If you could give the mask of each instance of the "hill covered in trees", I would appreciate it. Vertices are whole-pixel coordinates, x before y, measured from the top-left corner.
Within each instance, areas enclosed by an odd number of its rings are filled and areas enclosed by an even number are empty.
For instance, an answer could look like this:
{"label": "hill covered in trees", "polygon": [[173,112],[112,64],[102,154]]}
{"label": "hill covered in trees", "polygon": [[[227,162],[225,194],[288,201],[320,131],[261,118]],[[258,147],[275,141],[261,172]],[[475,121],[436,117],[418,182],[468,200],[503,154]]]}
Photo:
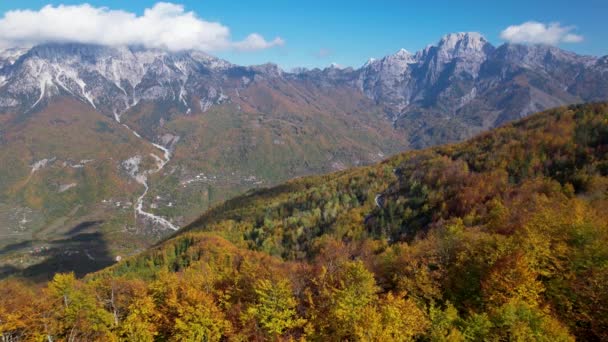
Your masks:
{"label": "hill covered in trees", "polygon": [[541,113],[461,143],[401,154],[379,164],[326,175],[293,180],[277,187],[252,192],[221,204],[152,249],[79,281],[71,275],[59,275],[42,288],[13,279],[0,283],[0,333],[5,340],[210,340],[351,340],[388,341],[538,340],[543,341],[608,340],[608,104],[592,104],[560,108]]}

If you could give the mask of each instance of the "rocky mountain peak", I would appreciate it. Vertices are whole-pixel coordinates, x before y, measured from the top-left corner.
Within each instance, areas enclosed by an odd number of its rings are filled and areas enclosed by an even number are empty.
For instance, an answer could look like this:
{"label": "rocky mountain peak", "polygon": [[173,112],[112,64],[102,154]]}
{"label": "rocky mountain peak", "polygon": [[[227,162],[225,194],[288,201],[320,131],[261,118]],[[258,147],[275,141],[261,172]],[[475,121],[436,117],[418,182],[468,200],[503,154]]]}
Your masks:
{"label": "rocky mountain peak", "polygon": [[412,64],[417,62],[416,56],[408,51],[408,50],[401,48],[403,49],[398,50],[395,54],[387,56],[384,60],[389,62],[389,63],[393,62],[394,63],[401,63]]}
{"label": "rocky mountain peak", "polygon": [[403,58],[408,58],[412,56],[413,56],[413,54],[409,52],[409,51],[403,48],[402,48],[396,52],[393,56]]}
{"label": "rocky mountain peak", "polygon": [[451,33],[443,36],[439,41],[438,46],[445,49],[454,49],[463,47],[467,49],[481,50],[488,41],[480,33],[476,32],[459,32],[457,33]]}
{"label": "rocky mountain peak", "polygon": [[367,67],[375,63],[378,60],[375,58],[369,58],[365,63],[363,66],[363,68]]}
{"label": "rocky mountain peak", "polygon": [[454,58],[475,59],[483,58],[489,53],[493,51],[494,47],[480,34],[476,32],[461,32],[446,35],[438,42],[436,46],[427,48],[427,55],[436,53],[440,60],[449,60]]}

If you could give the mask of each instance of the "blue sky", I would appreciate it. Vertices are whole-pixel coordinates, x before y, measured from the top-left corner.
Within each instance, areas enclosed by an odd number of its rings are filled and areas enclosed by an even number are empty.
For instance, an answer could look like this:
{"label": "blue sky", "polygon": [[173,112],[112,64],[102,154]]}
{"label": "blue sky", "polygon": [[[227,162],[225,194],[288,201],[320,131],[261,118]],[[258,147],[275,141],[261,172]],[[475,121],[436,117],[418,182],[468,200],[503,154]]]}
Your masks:
{"label": "blue sky", "polygon": [[[536,21],[542,23],[555,23],[576,28],[571,32],[584,37],[581,42],[558,44],[563,48],[584,54],[608,55],[608,25],[606,21],[608,10],[608,0],[580,0],[575,2],[562,0],[522,1],[462,1],[458,4],[454,1],[365,1],[361,0],[341,1],[317,0],[295,1],[269,0],[248,1],[192,0],[174,1],[185,6],[186,11],[193,11],[205,21],[219,22],[230,29],[231,37],[235,41],[245,39],[250,33],[258,33],[268,40],[279,37],[285,41],[284,45],[253,51],[240,51],[230,50],[216,51],[212,53],[237,64],[258,64],[270,61],[278,64],[287,69],[297,66],[311,67],[328,65],[333,62],[343,65],[360,66],[370,57],[381,57],[403,48],[413,52],[435,42],[446,33],[464,31],[478,31],[494,44],[502,44],[501,31],[511,25],[518,25],[528,21]],[[76,5],[84,2],[71,0],[55,1],[20,0],[0,2],[0,14],[15,9],[27,9],[38,10],[45,5]],[[121,0],[107,1],[91,0],[86,2],[96,7],[104,6],[113,9],[120,9],[142,15],[145,8],[151,8],[157,1],[127,1]]]}

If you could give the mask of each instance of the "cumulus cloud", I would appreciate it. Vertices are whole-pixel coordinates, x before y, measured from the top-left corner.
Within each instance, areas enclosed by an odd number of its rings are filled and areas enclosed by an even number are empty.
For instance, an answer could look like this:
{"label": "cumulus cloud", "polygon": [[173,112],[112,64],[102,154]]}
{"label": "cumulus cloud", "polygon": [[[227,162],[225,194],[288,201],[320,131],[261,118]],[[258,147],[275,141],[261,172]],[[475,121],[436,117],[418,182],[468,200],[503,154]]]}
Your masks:
{"label": "cumulus cloud", "polygon": [[571,26],[562,26],[558,23],[554,23],[546,24],[534,21],[530,21],[519,25],[509,26],[501,32],[501,38],[506,41],[513,43],[541,44],[556,45],[560,43],[575,43],[583,41],[583,37],[580,35],[572,33],[575,28]]}
{"label": "cumulus cloud", "polygon": [[240,42],[236,42],[232,44],[236,49],[244,51],[250,51],[254,50],[265,49],[277,46],[281,46],[285,44],[284,40],[282,38],[278,37],[271,41],[267,41],[260,35],[256,33],[252,33],[247,38]]}
{"label": "cumulus cloud", "polygon": [[246,51],[265,49],[284,45],[284,40],[279,37],[269,41],[257,33],[252,33],[240,42],[232,40],[229,28],[220,23],[207,21],[199,17],[193,11],[186,11],[183,5],[164,2],[158,2],[153,7],[145,9],[144,14],[139,16],[134,13],[121,10],[113,10],[106,7],[94,7],[88,4],[76,5],[62,5],[56,6],[48,5],[37,11],[31,10],[14,10],[6,12],[3,18],[0,18],[0,46],[26,46],[51,42],[72,42],[108,45],[139,45],[151,48],[160,48],[174,51],[191,49],[205,51],[233,50]]}

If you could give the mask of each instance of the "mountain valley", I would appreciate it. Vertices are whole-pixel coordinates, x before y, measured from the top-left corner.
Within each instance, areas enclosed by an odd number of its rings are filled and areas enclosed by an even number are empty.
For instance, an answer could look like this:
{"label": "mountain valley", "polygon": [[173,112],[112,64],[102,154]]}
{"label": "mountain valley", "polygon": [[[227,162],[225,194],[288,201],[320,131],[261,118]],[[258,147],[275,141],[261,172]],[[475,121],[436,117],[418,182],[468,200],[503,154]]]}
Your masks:
{"label": "mountain valley", "polygon": [[33,277],[48,277],[47,270],[62,271],[74,270],[74,257],[84,261],[76,272],[81,275],[142,250],[196,219],[203,211],[250,189],[270,187],[295,177],[325,173],[378,162],[402,151],[460,141],[537,111],[566,104],[608,99],[608,57],[581,56],[550,46],[505,44],[496,48],[477,33],[446,34],[438,43],[413,54],[403,50],[378,60],[370,60],[359,69],[332,67],[323,69],[284,71],[272,64],[242,67],[197,51],[172,52],[136,47],[115,47],[70,43],[43,44],[29,49],[11,49],[0,53],[0,196],[1,274],[20,272]]}

